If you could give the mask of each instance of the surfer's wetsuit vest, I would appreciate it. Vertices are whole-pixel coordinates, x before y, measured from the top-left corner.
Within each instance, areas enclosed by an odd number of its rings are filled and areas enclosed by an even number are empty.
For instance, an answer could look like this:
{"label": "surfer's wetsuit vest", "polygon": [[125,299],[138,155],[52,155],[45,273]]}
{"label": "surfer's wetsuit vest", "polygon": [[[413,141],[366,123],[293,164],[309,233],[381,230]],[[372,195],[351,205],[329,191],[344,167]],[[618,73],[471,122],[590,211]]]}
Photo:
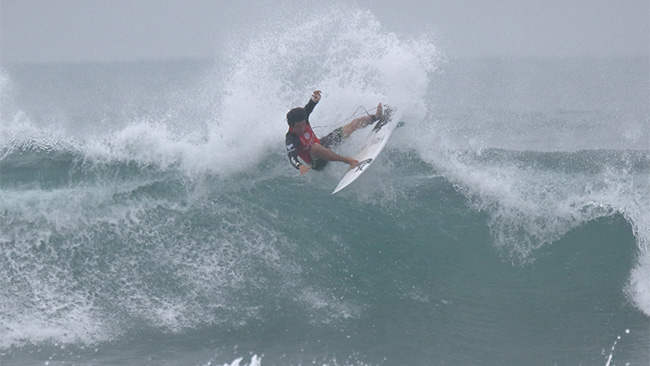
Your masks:
{"label": "surfer's wetsuit vest", "polygon": [[304,136],[299,136],[290,128],[286,135],[285,143],[288,156],[291,164],[297,169],[302,165],[298,159],[299,156],[306,164],[312,164],[312,159],[310,154],[310,150],[313,144],[321,142],[314,133],[309,123],[308,117],[313,110],[317,103],[310,99],[304,108],[307,114],[306,126]]}
{"label": "surfer's wetsuit vest", "polygon": [[[297,154],[304,162],[308,164],[312,164],[312,160],[310,152],[312,146],[316,143],[320,143],[320,140],[316,136],[313,131],[310,125],[306,125],[305,131],[303,135],[299,137],[290,127],[290,132],[294,135],[298,137],[300,144],[297,149]],[[290,155],[290,160],[292,160],[291,157]]]}

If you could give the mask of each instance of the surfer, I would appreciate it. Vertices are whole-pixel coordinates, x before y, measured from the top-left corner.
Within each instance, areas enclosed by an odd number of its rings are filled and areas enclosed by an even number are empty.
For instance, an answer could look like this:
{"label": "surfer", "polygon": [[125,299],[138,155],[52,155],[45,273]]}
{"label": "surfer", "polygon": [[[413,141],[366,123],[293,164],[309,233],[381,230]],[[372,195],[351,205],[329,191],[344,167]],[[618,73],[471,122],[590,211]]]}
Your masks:
{"label": "surfer", "polygon": [[[378,121],[382,114],[382,103],[378,104],[375,114],[357,118],[345,125],[336,129],[321,139],[317,138],[310,125],[308,118],[314,108],[321,98],[321,91],[316,89],[305,107],[292,108],[287,114],[287,121],[289,125],[289,130],[286,135],[286,147],[289,160],[294,167],[299,170],[301,175],[305,174],[311,169],[319,171],[325,168],[329,161],[337,161],[349,164],[351,169],[359,165],[359,161],[350,157],[337,154],[330,149],[337,145],[355,131]],[[306,164],[300,163],[299,156]]]}

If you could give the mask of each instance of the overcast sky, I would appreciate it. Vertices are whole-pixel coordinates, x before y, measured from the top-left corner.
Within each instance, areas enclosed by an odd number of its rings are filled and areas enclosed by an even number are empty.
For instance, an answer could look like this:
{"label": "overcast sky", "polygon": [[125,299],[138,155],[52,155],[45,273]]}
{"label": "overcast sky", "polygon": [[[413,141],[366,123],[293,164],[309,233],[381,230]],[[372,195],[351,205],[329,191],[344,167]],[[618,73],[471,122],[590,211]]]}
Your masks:
{"label": "overcast sky", "polygon": [[[224,40],[236,34],[245,34],[251,27],[268,22],[294,21],[292,9],[318,8],[319,4],[346,3],[351,1],[335,0],[318,2],[302,0],[56,0],[0,0],[0,66],[16,63],[157,60],[175,58],[209,59],[223,52]],[[648,56],[650,52],[650,0],[358,0],[357,7],[370,10],[382,24],[385,30],[407,35],[416,35],[432,30],[436,36],[436,42],[445,54],[451,57],[512,56],[555,57],[598,56]]]}

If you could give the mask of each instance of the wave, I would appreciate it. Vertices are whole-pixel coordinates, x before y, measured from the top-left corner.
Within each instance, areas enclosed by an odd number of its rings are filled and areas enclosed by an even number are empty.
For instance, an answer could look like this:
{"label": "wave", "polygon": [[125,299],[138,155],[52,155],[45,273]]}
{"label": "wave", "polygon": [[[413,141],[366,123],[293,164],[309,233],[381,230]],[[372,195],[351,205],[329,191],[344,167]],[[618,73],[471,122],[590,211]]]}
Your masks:
{"label": "wave", "polygon": [[626,291],[632,302],[646,315],[650,315],[650,271],[648,251],[650,244],[650,229],[646,224],[650,219],[645,207],[650,198],[648,159],[650,155],[647,151],[589,151],[556,153],[526,152],[507,152],[496,150],[486,152],[463,152],[452,154],[437,154],[429,152],[423,155],[424,160],[437,166],[441,171],[470,201],[474,209],[486,212],[489,217],[489,226],[497,248],[503,251],[516,263],[525,263],[535,258],[534,254],[537,250],[558,240],[568,232],[598,218],[621,214],[630,222],[637,240],[638,262],[631,272]]}
{"label": "wave", "polygon": [[[439,131],[428,97],[433,73],[443,60],[428,38],[406,40],[385,31],[369,12],[331,9],[300,24],[269,29],[264,35],[233,49],[232,59],[217,67],[174,108],[162,107],[154,114],[110,121],[102,132],[75,133],[78,121],[59,121],[54,125],[26,113],[13,103],[6,73],[0,75],[3,114],[0,135],[0,327],[3,331],[0,349],[45,342],[92,344],[148,330],[173,333],[213,326],[237,329],[261,322],[272,323],[283,319],[333,327],[363,317],[375,292],[384,282],[415,300],[435,307],[448,302],[445,294],[431,293],[413,281],[414,273],[427,273],[430,263],[415,262],[412,268],[395,270],[387,265],[407,261],[397,245],[410,237],[418,246],[413,252],[426,258],[428,245],[439,244],[448,252],[435,265],[475,248],[452,245],[480,238],[493,246],[505,260],[524,267],[540,259],[567,234],[603,219],[622,217],[611,221],[619,238],[631,229],[636,241],[636,263],[618,262],[629,275],[623,290],[637,309],[650,317],[650,218],[648,213],[650,160],[648,151],[590,150],[571,152],[518,151],[502,149],[445,149],[449,131]],[[396,106],[406,126],[396,131],[382,157],[354,184],[334,197],[329,194],[346,167],[332,164],[324,173],[298,177],[283,152],[284,115],[289,108],[303,104],[311,89],[326,91],[312,118],[330,129],[349,119],[352,110],[381,101]],[[350,153],[357,136],[341,152]],[[497,267],[482,268],[488,273],[498,273]],[[315,35],[311,42],[305,42],[305,34]],[[585,238],[580,250],[590,250]]]}
{"label": "wave", "polygon": [[[0,166],[2,174],[2,261],[4,328],[10,331],[3,347],[19,344],[19,339],[89,342],[114,337],[137,324],[173,332],[209,324],[239,325],[254,320],[274,317],[255,304],[279,302],[278,296],[287,297],[286,309],[309,303],[305,315],[327,323],[361,315],[363,307],[358,301],[340,301],[328,290],[336,280],[316,281],[306,268],[318,266],[319,246],[337,243],[336,222],[329,215],[353,221],[355,203],[367,206],[379,215],[401,215],[422,198],[429,202],[431,219],[439,212],[445,214],[470,209],[474,227],[485,225],[479,213],[488,214],[487,224],[495,247],[515,263],[524,264],[535,260],[543,247],[553,244],[569,232],[599,218],[623,215],[630,223],[637,238],[639,261],[631,273],[626,289],[631,299],[644,313],[649,304],[646,294],[648,265],[643,254],[647,242],[643,202],[647,202],[647,178],[650,155],[646,152],[601,151],[566,153],[515,152],[502,150],[439,152],[434,163],[425,163],[417,152],[389,146],[385,159],[334,202],[325,204],[329,212],[313,212],[309,207],[286,210],[294,202],[327,199],[336,179],[336,168],[311,181],[296,179],[281,153],[269,156],[254,172],[225,177],[208,173],[193,176],[164,164],[143,166],[139,160],[94,163],[86,154],[68,149],[36,149],[34,144],[4,151]],[[306,252],[297,243],[314,241],[295,228],[308,227],[319,218],[329,223],[310,234],[322,237]],[[339,206],[342,200],[352,200],[349,205]]]}

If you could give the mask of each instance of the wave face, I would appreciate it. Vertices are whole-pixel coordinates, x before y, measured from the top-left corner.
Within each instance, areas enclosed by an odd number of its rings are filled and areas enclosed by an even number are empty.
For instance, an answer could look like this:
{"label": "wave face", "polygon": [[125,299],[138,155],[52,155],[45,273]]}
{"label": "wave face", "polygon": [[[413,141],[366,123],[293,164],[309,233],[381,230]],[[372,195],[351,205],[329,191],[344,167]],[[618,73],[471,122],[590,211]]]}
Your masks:
{"label": "wave face", "polygon": [[[0,360],[22,364],[47,361],[119,364],[165,363],[238,364],[242,356],[253,364],[498,364],[605,363],[608,357],[618,363],[648,363],[650,302],[650,154],[643,142],[649,139],[648,85],[617,70],[647,71],[647,60],[560,62],[443,60],[427,35],[410,39],[385,31],[372,14],[356,9],[328,8],[309,20],[286,28],[275,28],[229,49],[231,57],[217,62],[181,62],[116,65],[40,65],[1,70],[0,188]],[[358,181],[335,196],[329,195],[345,168],[335,163],[323,172],[299,177],[283,153],[286,110],[305,103],[312,89],[322,89],[325,95],[311,118],[319,136],[347,121],[357,108],[383,101],[396,107],[405,126],[396,130],[384,153]],[[555,95],[535,87],[541,77],[566,81]],[[591,96],[578,93],[586,83],[615,87],[590,89]],[[364,130],[340,148],[350,154]],[[498,97],[515,85],[520,92]],[[497,87],[495,75],[509,83]]]}

